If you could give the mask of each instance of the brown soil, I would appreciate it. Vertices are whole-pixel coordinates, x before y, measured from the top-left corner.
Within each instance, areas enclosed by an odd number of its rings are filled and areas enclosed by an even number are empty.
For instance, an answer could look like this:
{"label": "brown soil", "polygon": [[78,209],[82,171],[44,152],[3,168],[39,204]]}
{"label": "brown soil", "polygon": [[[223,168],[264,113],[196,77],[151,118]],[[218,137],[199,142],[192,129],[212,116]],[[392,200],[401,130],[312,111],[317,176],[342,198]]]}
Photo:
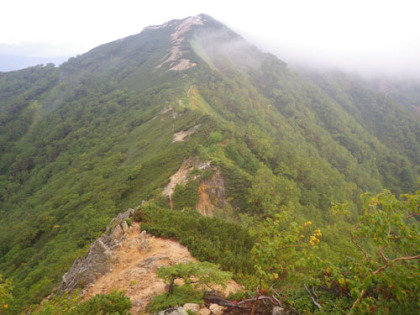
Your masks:
{"label": "brown soil", "polygon": [[[191,62],[187,59],[184,58],[180,59],[183,55],[182,50],[182,44],[184,40],[183,34],[190,30],[193,25],[202,25],[203,23],[200,17],[194,16],[188,18],[177,27],[174,33],[171,34],[171,37],[173,45],[170,52],[164,57],[164,61],[154,69],[157,69],[167,63],[170,63],[172,67],[168,71],[178,71],[187,69],[196,66],[196,64]],[[175,66],[174,64],[178,59],[179,61]]]}
{"label": "brown soil", "polygon": [[184,141],[185,138],[190,135],[194,133],[200,126],[200,124],[197,125],[185,131],[181,131],[174,134],[173,141],[174,142],[180,142]]}
{"label": "brown soil", "polygon": [[135,223],[126,234],[126,239],[120,248],[113,251],[113,255],[118,256],[118,261],[113,267],[111,272],[99,278],[91,287],[87,288],[84,295],[84,299],[88,299],[96,294],[105,294],[109,293],[113,290],[122,290],[130,298],[133,305],[131,312],[137,314],[144,309],[152,297],[165,292],[165,285],[162,280],[157,278],[156,273],[157,269],[162,266],[167,266],[182,262],[195,261],[186,247],[181,245],[175,241],[148,236],[145,239],[148,244],[144,249],[139,250],[140,243],[145,241],[139,238],[140,232],[140,227]]}
{"label": "brown soil", "polygon": [[223,209],[227,204],[225,186],[223,177],[221,175],[220,170],[221,169],[217,168],[211,178],[211,179],[201,182],[198,189],[199,193],[199,199],[196,208],[203,216],[214,217],[214,211]]}
{"label": "brown soil", "polygon": [[[126,238],[119,248],[113,249],[113,256],[118,259],[109,273],[101,277],[92,285],[84,290],[84,301],[97,294],[107,294],[114,290],[122,290],[130,299],[133,305],[131,311],[134,314],[138,314],[143,311],[153,296],[161,294],[165,292],[165,285],[163,281],[157,278],[157,269],[162,266],[169,266],[174,264],[183,262],[196,261],[191,255],[186,247],[181,245],[176,241],[154,237],[148,234],[140,234],[140,226],[134,223],[125,234]],[[227,293],[241,289],[241,286],[232,281],[225,291]]]}
{"label": "brown soil", "polygon": [[201,182],[198,189],[199,191],[199,200],[196,206],[197,211],[198,211],[204,216],[213,217],[213,211],[215,207],[212,203],[209,195],[206,191],[208,187],[207,186],[205,182]]}

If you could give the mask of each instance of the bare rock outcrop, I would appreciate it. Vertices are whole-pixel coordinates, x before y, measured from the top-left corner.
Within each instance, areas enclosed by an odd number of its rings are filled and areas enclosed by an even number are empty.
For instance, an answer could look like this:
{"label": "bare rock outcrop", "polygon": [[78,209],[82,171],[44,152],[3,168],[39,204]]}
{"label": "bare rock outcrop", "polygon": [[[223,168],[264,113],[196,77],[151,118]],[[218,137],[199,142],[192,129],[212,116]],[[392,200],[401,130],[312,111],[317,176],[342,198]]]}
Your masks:
{"label": "bare rock outcrop", "polygon": [[213,214],[214,210],[221,209],[228,205],[227,199],[224,179],[221,174],[220,168],[216,167],[213,174],[211,178],[206,180],[202,181],[199,186],[199,200],[196,209],[204,216],[213,217],[214,213]]}
{"label": "bare rock outcrop", "polygon": [[188,315],[188,312],[183,309],[185,308],[181,307],[174,307],[157,313],[157,315]]}
{"label": "bare rock outcrop", "polygon": [[[167,196],[170,200],[177,184],[186,184],[190,179],[190,175],[190,174],[195,168],[199,170],[203,170],[212,169],[210,161],[203,162],[196,158],[189,158],[184,160],[178,171],[170,177],[170,181],[162,191],[162,196]],[[191,178],[193,181],[197,178]]]}
{"label": "bare rock outcrop", "polygon": [[203,21],[202,17],[198,16],[191,16],[180,22],[176,27],[173,33],[171,34],[172,46],[169,53],[163,57],[162,62],[154,69],[159,69],[164,65],[168,64],[170,68],[169,71],[179,71],[188,69],[197,65],[184,57],[184,42],[185,38],[184,34],[190,30],[193,25],[202,25]]}
{"label": "bare rock outcrop", "polygon": [[118,214],[117,217],[112,220],[106,229],[106,232],[97,240],[90,247],[87,257],[85,258],[80,257],[76,259],[71,268],[63,277],[59,290],[63,292],[85,287],[95,282],[98,277],[105,274],[111,270],[113,264],[118,260],[118,256],[113,255],[113,249],[125,240],[125,233],[128,229],[128,225],[126,221],[134,212],[134,209],[130,209],[125,212]]}
{"label": "bare rock outcrop", "polygon": [[[167,289],[164,281],[157,276],[157,271],[160,267],[183,263],[197,261],[191,255],[186,247],[176,241],[153,236],[140,228],[139,223],[133,221],[130,227],[126,224],[126,219],[135,211],[131,209],[128,211],[120,214],[112,220],[104,234],[92,244],[86,258],[78,258],[69,271],[64,276],[60,288],[61,292],[70,291],[76,288],[82,288],[82,301],[86,301],[97,294],[108,294],[114,290],[122,290],[130,299],[132,303],[131,314],[140,314],[146,311],[146,307],[154,296],[164,293]],[[227,284],[225,294],[242,289],[242,287],[232,281]],[[178,311],[184,314],[181,307]]]}

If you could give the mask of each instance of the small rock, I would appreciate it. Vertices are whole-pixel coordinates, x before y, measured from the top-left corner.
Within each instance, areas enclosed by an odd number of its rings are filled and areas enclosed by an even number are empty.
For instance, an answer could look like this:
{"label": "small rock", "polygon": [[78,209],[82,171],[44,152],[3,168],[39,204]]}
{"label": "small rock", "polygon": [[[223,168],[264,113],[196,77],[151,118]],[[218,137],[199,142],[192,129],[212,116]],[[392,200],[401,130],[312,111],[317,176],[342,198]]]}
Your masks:
{"label": "small rock", "polygon": [[[113,264],[117,264],[119,262],[119,258],[118,255],[116,255],[112,254],[110,260],[112,265]],[[112,268],[108,271],[111,271],[112,273]]]}
{"label": "small rock", "polygon": [[119,224],[113,229],[112,234],[113,238],[117,241],[121,241],[120,240],[124,235],[124,231]]}
{"label": "small rock", "polygon": [[168,257],[166,256],[158,256],[156,257],[149,257],[143,260],[136,265],[136,267],[145,268],[148,270],[152,269],[152,270],[158,268],[157,263],[159,260],[168,259]]}
{"label": "small rock", "polygon": [[286,313],[285,309],[281,307],[274,307],[272,313],[272,315],[285,315]]}
{"label": "small rock", "polygon": [[196,313],[198,313],[200,309],[200,305],[198,304],[190,303],[186,303],[183,307],[185,311],[191,310],[192,311]]}
{"label": "small rock", "polygon": [[144,229],[139,235],[138,237],[141,241],[142,240],[147,238],[147,233]]}
{"label": "small rock", "polygon": [[172,315],[188,315],[188,313],[182,308],[184,307],[179,307],[173,312],[169,314]]}
{"label": "small rock", "polygon": [[188,315],[188,313],[182,308],[184,307],[176,307],[178,308],[173,308],[162,311],[157,314],[159,315]]}
{"label": "small rock", "polygon": [[133,248],[136,243],[136,240],[135,239],[131,239],[128,245],[128,248]]}
{"label": "small rock", "polygon": [[198,314],[201,315],[210,315],[211,313],[211,311],[207,308],[203,308],[199,310]]}
{"label": "small rock", "polygon": [[133,303],[136,307],[137,307],[141,306],[143,302],[143,300],[141,299],[137,300]]}
{"label": "small rock", "polygon": [[142,240],[138,248],[140,252],[148,252],[150,250],[150,246],[149,242],[145,239],[143,240]]}
{"label": "small rock", "polygon": [[121,224],[121,226],[124,232],[126,232],[128,229],[129,228],[127,222],[126,221],[122,221]]}
{"label": "small rock", "polygon": [[221,306],[217,304],[211,304],[209,307],[209,308],[212,313],[212,314],[217,315],[223,315],[224,313],[225,307]]}

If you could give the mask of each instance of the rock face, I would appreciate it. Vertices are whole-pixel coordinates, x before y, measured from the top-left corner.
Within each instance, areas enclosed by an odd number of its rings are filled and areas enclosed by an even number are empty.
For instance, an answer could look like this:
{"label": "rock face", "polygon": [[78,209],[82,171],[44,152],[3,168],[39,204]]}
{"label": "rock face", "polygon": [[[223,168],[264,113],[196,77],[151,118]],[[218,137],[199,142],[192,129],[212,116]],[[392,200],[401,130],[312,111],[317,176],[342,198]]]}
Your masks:
{"label": "rock face", "polygon": [[174,134],[172,143],[173,142],[180,142],[184,141],[186,137],[191,135],[192,134],[197,131],[200,126],[200,124],[197,125],[187,130],[178,132]]}
{"label": "rock face", "polygon": [[196,64],[185,58],[181,58],[184,56],[183,45],[185,38],[184,34],[190,30],[193,25],[202,25],[203,21],[202,17],[198,16],[193,16],[185,19],[176,27],[175,31],[171,34],[172,46],[169,53],[163,57],[163,61],[154,69],[158,69],[164,65],[169,65],[170,69],[167,71],[178,71],[187,69],[196,66]]}
{"label": "rock face", "polygon": [[[82,300],[85,301],[97,294],[108,294],[115,290],[121,290],[129,297],[132,303],[131,314],[141,314],[146,311],[146,306],[154,296],[164,293],[167,289],[163,280],[157,277],[157,271],[160,267],[183,263],[197,261],[190,254],[187,248],[176,241],[153,236],[142,230],[137,222],[133,222],[131,226],[126,225],[125,219],[134,211],[130,210],[119,215],[111,221],[105,233],[93,243],[86,258],[78,258],[73,264],[69,272],[64,275],[60,288],[61,292],[70,291],[76,288],[82,288]],[[225,294],[243,289],[239,285],[231,281],[227,286]],[[184,314],[185,310],[181,308],[177,314]]]}
{"label": "rock face", "polygon": [[225,182],[221,174],[220,168],[216,166],[212,166],[209,161],[205,162],[201,161],[197,158],[190,158],[184,160],[180,168],[175,174],[171,176],[170,181],[162,192],[162,196],[169,197],[170,203],[170,207],[173,208],[172,200],[172,196],[177,184],[185,184],[190,181],[199,180],[200,175],[191,175],[192,171],[195,169],[202,171],[207,170],[213,170],[214,172],[211,178],[202,181],[199,186],[198,190],[199,194],[199,200],[195,208],[204,216],[213,217],[214,210],[222,210],[229,204],[226,197]]}
{"label": "rock face", "polygon": [[130,209],[125,212],[118,214],[118,216],[112,220],[106,229],[106,232],[90,246],[89,252],[86,258],[81,258],[76,259],[71,268],[63,277],[59,290],[63,292],[85,287],[95,282],[98,277],[105,274],[111,270],[113,264],[118,260],[117,256],[113,255],[113,249],[119,245],[125,238],[125,232],[128,228],[127,222],[125,220],[131,216],[134,212],[134,209]]}
{"label": "rock face", "polygon": [[[211,169],[210,161],[204,162],[201,161],[197,158],[190,158],[184,160],[180,168],[175,174],[170,177],[170,181],[167,185],[162,192],[162,196],[167,196],[170,200],[177,184],[186,184],[190,179],[190,174],[194,168],[201,170]],[[192,178],[193,181],[196,178]]]}
{"label": "rock face", "polygon": [[215,168],[214,173],[211,178],[200,183],[199,188],[199,200],[196,208],[203,216],[213,217],[213,211],[216,209],[222,209],[229,204],[226,199],[226,194],[225,183],[219,168]]}
{"label": "rock face", "polygon": [[146,231],[141,229],[138,223],[134,222],[120,239],[123,240],[114,247],[111,253],[112,270],[97,278],[95,282],[85,287],[82,292],[83,296],[83,300],[87,300],[97,294],[107,294],[114,290],[123,290],[132,302],[131,314],[143,314],[147,305],[154,296],[164,293],[167,289],[163,280],[157,277],[157,271],[160,267],[173,265],[177,263],[182,263],[191,261],[195,261],[188,251],[186,247],[173,240],[164,239],[150,235]]}

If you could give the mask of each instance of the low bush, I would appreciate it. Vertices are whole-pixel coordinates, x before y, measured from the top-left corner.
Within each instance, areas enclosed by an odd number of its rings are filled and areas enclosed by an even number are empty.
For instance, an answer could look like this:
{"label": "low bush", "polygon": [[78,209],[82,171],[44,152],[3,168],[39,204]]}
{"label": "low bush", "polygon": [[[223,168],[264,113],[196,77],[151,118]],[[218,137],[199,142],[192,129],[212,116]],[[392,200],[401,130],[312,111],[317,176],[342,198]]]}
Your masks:
{"label": "low bush", "polygon": [[227,270],[236,273],[252,273],[253,269],[253,264],[251,258],[251,250],[255,241],[246,230],[237,224],[231,223],[215,218],[202,217],[197,211],[188,211],[182,212],[163,209],[153,205],[149,205],[137,210],[132,218],[141,219],[142,229],[147,231],[153,235],[168,238],[175,238],[183,245],[187,246],[193,256],[197,258],[201,261],[208,261],[218,264],[223,270]]}
{"label": "low bush", "polygon": [[88,315],[95,314],[100,315],[111,314],[115,314],[128,315],[131,307],[131,302],[129,298],[122,292],[115,291],[108,294],[100,294],[96,295],[86,302],[82,303],[75,307],[71,314],[78,315]]}
{"label": "low bush", "polygon": [[179,286],[175,285],[172,295],[167,292],[160,295],[154,296],[147,308],[147,311],[152,314],[165,309],[176,306],[181,306],[187,303],[192,303],[203,304],[203,292],[199,292],[190,285]]}

